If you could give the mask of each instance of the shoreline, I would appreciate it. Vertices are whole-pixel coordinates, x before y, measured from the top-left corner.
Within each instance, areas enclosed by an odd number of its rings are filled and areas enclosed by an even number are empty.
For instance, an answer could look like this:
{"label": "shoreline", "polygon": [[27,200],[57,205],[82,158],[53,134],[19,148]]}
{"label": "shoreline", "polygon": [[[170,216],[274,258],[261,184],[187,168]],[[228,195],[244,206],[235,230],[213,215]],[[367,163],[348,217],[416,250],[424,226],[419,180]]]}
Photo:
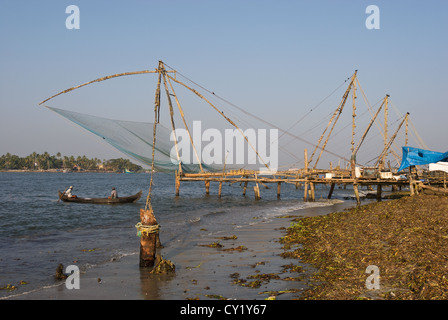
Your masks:
{"label": "shoreline", "polygon": [[[79,290],[68,290],[63,281],[52,287],[16,295],[12,294],[6,299],[11,300],[191,300],[222,300],[226,299],[247,300],[289,300],[298,299],[300,295],[308,286],[308,279],[314,271],[313,267],[303,264],[300,268],[294,267],[298,260],[282,257],[283,250],[280,241],[293,218],[304,216],[314,216],[325,215],[355,205],[351,200],[327,206],[309,208],[296,211],[287,216],[277,217],[264,221],[256,221],[251,225],[211,234],[204,231],[197,235],[192,235],[186,243],[168,243],[166,248],[162,248],[159,252],[165,260],[169,260],[175,265],[176,271],[174,275],[152,275],[138,266],[139,254],[125,256],[118,260],[94,267],[81,274]],[[211,244],[218,242],[222,247],[207,247]]]}
{"label": "shoreline", "polygon": [[[448,251],[446,244],[448,237],[448,196],[426,193],[383,202],[375,202],[358,207],[320,217],[297,219],[282,241],[286,256],[297,259],[314,266],[319,270],[313,276],[312,288],[304,292],[300,299],[308,300],[356,300],[360,299],[373,300],[409,300],[448,299],[447,261]],[[369,278],[372,274],[369,268],[374,268],[376,275]]]}

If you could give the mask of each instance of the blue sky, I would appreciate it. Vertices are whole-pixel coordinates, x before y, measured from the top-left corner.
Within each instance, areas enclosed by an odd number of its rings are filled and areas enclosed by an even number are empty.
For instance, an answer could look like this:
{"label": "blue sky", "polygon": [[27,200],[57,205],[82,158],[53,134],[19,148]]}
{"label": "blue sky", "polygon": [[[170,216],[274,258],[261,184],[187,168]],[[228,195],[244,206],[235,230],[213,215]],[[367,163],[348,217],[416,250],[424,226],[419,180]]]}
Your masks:
{"label": "blue sky", "polygon": [[[402,113],[409,111],[413,122],[429,148],[436,151],[448,151],[446,142],[448,51],[446,13],[448,9],[448,1],[381,1],[377,0],[297,1],[145,1],[141,0],[119,1],[24,1],[0,0],[0,155],[8,152],[23,156],[35,152],[45,152],[108,158],[122,155],[38,104],[42,100],[64,89],[110,74],[156,68],[159,59],[230,101],[282,128],[287,128],[342,83],[358,68],[358,78],[372,105],[387,94]],[[155,77],[143,75],[105,81],[56,98],[48,102],[50,106],[116,119],[152,122]],[[66,7],[72,4],[80,8],[80,30],[69,30],[65,27]],[[380,12],[380,30],[368,30],[365,25],[367,5],[378,5]],[[193,100],[186,99],[186,104],[192,104],[190,120],[199,120],[207,115],[195,108]],[[315,112],[323,116],[335,109],[344,89],[335,96],[334,104]]]}

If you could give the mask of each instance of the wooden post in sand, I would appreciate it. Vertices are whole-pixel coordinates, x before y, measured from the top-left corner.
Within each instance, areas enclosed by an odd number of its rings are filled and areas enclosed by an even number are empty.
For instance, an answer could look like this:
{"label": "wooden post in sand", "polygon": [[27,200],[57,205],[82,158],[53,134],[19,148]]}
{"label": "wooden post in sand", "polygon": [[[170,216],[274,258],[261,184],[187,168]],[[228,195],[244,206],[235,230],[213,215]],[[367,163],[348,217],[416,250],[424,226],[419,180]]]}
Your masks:
{"label": "wooden post in sand", "polygon": [[147,210],[143,209],[140,209],[140,214],[141,222],[136,226],[140,235],[140,259],[139,266],[142,268],[149,267],[153,267],[156,255],[156,252],[158,244],[158,225],[156,220],[152,209]]}
{"label": "wooden post in sand", "polygon": [[261,199],[260,194],[260,192],[258,183],[256,183],[256,185],[254,187],[254,192],[255,200],[257,200]]}
{"label": "wooden post in sand", "polygon": [[[304,186],[304,200],[305,202],[308,201],[308,183],[309,182],[305,181]],[[304,179],[307,180],[307,178]]]}
{"label": "wooden post in sand", "polygon": [[247,195],[246,194],[247,187],[248,183],[248,181],[245,181],[244,183],[243,192],[243,196]]}
{"label": "wooden post in sand", "polygon": [[277,189],[277,198],[279,199],[280,198],[281,188],[281,182],[278,182]]}
{"label": "wooden post in sand", "polygon": [[309,183],[310,187],[310,199],[308,199],[312,202],[316,201],[315,200],[315,192],[314,183],[312,182]]}
{"label": "wooden post in sand", "polygon": [[175,177],[175,192],[177,198],[179,196],[180,182],[180,176],[178,172],[176,170]]}
{"label": "wooden post in sand", "polygon": [[210,183],[210,181],[205,181],[206,196],[207,195],[209,195]]}
{"label": "wooden post in sand", "polygon": [[221,198],[222,188],[222,181],[219,182],[218,197]]}

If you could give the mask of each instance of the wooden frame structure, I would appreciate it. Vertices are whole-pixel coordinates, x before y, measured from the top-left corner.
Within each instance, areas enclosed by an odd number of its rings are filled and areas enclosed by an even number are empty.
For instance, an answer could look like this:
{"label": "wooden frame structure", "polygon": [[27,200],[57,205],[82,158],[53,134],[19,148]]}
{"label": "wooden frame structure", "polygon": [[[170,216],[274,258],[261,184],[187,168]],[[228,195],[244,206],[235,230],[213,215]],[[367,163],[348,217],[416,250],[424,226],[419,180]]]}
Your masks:
{"label": "wooden frame structure", "polygon": [[[357,69],[353,74],[340,102],[314,148],[309,159],[307,149],[304,150],[304,168],[293,171],[278,171],[270,175],[260,175],[259,171],[241,170],[224,170],[220,173],[206,172],[203,167],[186,120],[185,115],[173,86],[173,82],[177,83],[193,93],[205,102],[217,112],[241,134],[260,160],[269,171],[270,169],[241,129],[228,117],[211,102],[196,90],[176,78],[177,71],[170,68],[168,70],[163,62],[159,60],[158,67],[154,70],[147,70],[121,73],[100,78],[62,91],[46,99],[38,104],[42,104],[60,95],[90,84],[122,76],[153,73],[159,76],[155,95],[154,110],[155,116],[153,138],[153,158],[156,141],[156,126],[160,120],[161,94],[164,89],[167,98],[170,117],[171,127],[174,133],[174,142],[177,159],[179,166],[175,174],[175,194],[179,197],[181,182],[194,181],[203,181],[205,185],[205,192],[209,195],[210,187],[210,182],[219,182],[219,188],[218,197],[222,192],[222,184],[226,182],[243,184],[243,195],[246,195],[248,183],[253,183],[255,199],[261,199],[259,184],[265,185],[271,183],[277,184],[277,196],[280,197],[282,183],[285,183],[304,186],[303,200],[308,201],[315,201],[315,185],[320,184],[330,185],[329,198],[331,198],[335,184],[352,185],[358,205],[360,201],[358,186],[367,185],[377,185],[377,199],[381,199],[382,186],[386,185],[399,186],[410,186],[411,190],[416,181],[410,177],[404,180],[385,179],[379,175],[375,178],[368,178],[358,177],[356,173],[356,156],[365,138],[380,112],[384,106],[384,125],[382,134],[384,139],[384,147],[375,164],[379,174],[384,167],[384,162],[392,144],[403,124],[405,124],[405,130],[406,143],[408,139],[408,112],[404,117],[394,134],[389,139],[388,134],[388,101],[389,95],[386,95],[364,132],[359,142],[355,145],[356,109],[355,101],[357,86],[362,90],[357,77]],[[343,111],[351,91],[352,95],[352,131],[350,168],[343,170],[322,170],[316,168],[323,152],[327,152],[326,147],[337,122]],[[174,105],[173,98],[185,128],[188,133],[190,142],[199,167],[200,173],[183,173],[178,146],[178,142],[175,132],[176,126],[174,120]],[[148,193],[146,209],[152,209],[150,204],[152,181],[152,176]],[[319,178],[319,174],[325,174],[329,173],[332,178]],[[319,155],[311,168],[311,164],[319,148]]]}

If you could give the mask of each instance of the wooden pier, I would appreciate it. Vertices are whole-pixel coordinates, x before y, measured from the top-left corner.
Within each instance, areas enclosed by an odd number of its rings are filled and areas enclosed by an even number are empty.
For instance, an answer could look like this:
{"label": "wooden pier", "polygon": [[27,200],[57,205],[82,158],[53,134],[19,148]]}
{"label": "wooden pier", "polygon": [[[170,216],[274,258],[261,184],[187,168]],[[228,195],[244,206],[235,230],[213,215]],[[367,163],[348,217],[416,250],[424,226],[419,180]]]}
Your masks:
{"label": "wooden pier", "polygon": [[303,189],[303,201],[315,201],[315,190],[317,185],[325,185],[329,186],[329,190],[327,198],[331,199],[335,186],[345,186],[349,185],[353,187],[354,196],[358,205],[362,202],[359,192],[359,187],[367,187],[371,190],[376,186],[376,197],[377,201],[381,201],[383,192],[387,186],[394,190],[409,189],[411,195],[417,194],[423,189],[428,189],[441,192],[448,192],[447,187],[446,178],[437,178],[418,179],[413,172],[409,178],[403,179],[372,177],[366,177],[352,178],[350,175],[350,170],[311,170],[311,172],[307,172],[303,169],[295,171],[280,171],[270,175],[262,174],[256,171],[244,170],[230,170],[225,172],[215,173],[206,172],[202,173],[182,173],[176,172],[175,179],[176,196],[180,196],[180,190],[181,182],[194,182],[203,181],[205,188],[205,194],[210,194],[210,182],[218,183],[218,197],[222,197],[222,183],[229,183],[231,184],[238,183],[242,185],[242,195],[246,197],[249,184],[253,189],[253,195],[256,200],[261,199],[260,185],[267,187],[268,183],[276,185],[277,197],[281,199],[281,184],[291,184],[296,186],[296,189]]}

